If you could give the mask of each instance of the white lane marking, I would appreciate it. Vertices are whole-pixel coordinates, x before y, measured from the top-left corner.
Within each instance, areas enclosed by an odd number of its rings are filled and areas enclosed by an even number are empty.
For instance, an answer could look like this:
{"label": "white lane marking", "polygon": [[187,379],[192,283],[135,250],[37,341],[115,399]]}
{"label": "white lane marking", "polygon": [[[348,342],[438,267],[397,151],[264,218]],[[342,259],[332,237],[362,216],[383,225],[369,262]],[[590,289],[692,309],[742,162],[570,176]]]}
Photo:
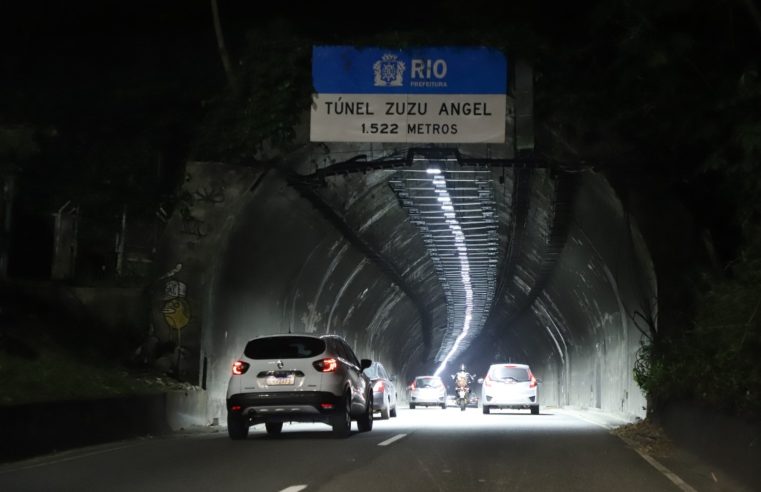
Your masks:
{"label": "white lane marking", "polygon": [[307,488],[307,485],[293,485],[281,490],[280,492],[298,492],[303,490]]}
{"label": "white lane marking", "polygon": [[636,449],[634,450],[644,459],[655,468],[664,475],[678,487],[685,492],[697,492],[695,489],[686,483],[679,477],[659,462],[652,457]]}
{"label": "white lane marking", "polygon": [[378,446],[387,446],[398,440],[402,439],[403,438],[407,435],[406,433],[402,433],[397,435],[378,444]]}
{"label": "white lane marking", "polygon": [[133,444],[85,453],[58,459],[31,464],[23,466],[18,466],[0,470],[0,475],[23,470],[31,469],[80,459],[92,456],[114,452],[120,450],[134,447],[139,445],[142,443],[137,443]]}

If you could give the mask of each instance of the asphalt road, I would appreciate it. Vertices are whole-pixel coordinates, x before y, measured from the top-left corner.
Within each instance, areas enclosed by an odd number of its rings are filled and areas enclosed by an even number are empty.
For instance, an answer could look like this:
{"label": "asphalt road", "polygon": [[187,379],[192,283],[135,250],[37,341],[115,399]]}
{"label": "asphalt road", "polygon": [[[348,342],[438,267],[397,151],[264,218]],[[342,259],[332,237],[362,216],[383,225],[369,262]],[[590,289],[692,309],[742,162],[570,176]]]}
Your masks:
{"label": "asphalt road", "polygon": [[484,416],[479,409],[427,408],[413,410],[399,409],[399,417],[386,421],[376,421],[373,431],[340,440],[333,438],[327,425],[317,424],[287,424],[279,438],[268,438],[261,425],[254,428],[246,441],[229,441],[225,430],[123,442],[57,454],[0,467],[0,491],[184,491],[246,490],[259,492],[336,491],[555,491],[675,492],[681,489],[661,472],[605,429],[567,413],[549,409],[534,417],[526,411],[502,412]]}

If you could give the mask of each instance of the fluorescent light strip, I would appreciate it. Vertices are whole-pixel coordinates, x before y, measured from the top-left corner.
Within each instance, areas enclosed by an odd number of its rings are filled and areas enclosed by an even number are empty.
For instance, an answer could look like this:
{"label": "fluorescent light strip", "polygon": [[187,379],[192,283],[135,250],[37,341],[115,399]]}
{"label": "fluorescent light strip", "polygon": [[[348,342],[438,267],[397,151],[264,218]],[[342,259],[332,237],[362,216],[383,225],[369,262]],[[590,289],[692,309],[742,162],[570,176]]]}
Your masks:
{"label": "fluorescent light strip", "polygon": [[441,174],[440,170],[427,169],[427,173],[436,175],[432,181],[438,194],[437,200],[442,202],[441,208],[445,212],[446,222],[449,226],[454,241],[459,252],[460,262],[460,277],[465,293],[465,313],[461,330],[449,352],[435,372],[434,375],[438,376],[443,370],[449,360],[459,347],[460,343],[469,332],[472,319],[473,301],[473,295],[472,284],[470,276],[470,266],[467,254],[467,248],[464,244],[465,238],[458,220],[457,220],[452,203],[452,199],[446,186],[446,180]]}

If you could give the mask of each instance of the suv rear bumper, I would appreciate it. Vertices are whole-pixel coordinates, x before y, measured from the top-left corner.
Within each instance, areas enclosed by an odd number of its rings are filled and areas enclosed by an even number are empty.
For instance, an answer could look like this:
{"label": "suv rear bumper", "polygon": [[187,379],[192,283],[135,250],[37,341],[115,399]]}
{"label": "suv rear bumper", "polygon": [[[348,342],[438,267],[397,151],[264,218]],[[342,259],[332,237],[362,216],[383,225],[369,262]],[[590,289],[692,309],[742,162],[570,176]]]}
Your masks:
{"label": "suv rear bumper", "polygon": [[328,392],[276,392],[274,393],[241,393],[232,395],[227,401],[227,407],[229,414],[247,417],[252,425],[267,422],[329,422],[331,416],[343,408],[344,403],[343,398]]}

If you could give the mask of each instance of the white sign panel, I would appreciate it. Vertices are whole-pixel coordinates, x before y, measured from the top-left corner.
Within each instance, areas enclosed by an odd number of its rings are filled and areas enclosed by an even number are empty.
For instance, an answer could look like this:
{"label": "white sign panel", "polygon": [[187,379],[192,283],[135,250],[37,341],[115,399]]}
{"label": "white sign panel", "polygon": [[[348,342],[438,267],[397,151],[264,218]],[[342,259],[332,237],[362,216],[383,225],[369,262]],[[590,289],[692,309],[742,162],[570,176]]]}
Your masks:
{"label": "white sign panel", "polygon": [[494,50],[483,48],[430,48],[402,51],[385,50],[377,48],[315,47],[313,51],[313,83],[317,92],[314,96],[311,115],[311,141],[442,143],[505,143],[506,84],[507,70],[504,55]]}

